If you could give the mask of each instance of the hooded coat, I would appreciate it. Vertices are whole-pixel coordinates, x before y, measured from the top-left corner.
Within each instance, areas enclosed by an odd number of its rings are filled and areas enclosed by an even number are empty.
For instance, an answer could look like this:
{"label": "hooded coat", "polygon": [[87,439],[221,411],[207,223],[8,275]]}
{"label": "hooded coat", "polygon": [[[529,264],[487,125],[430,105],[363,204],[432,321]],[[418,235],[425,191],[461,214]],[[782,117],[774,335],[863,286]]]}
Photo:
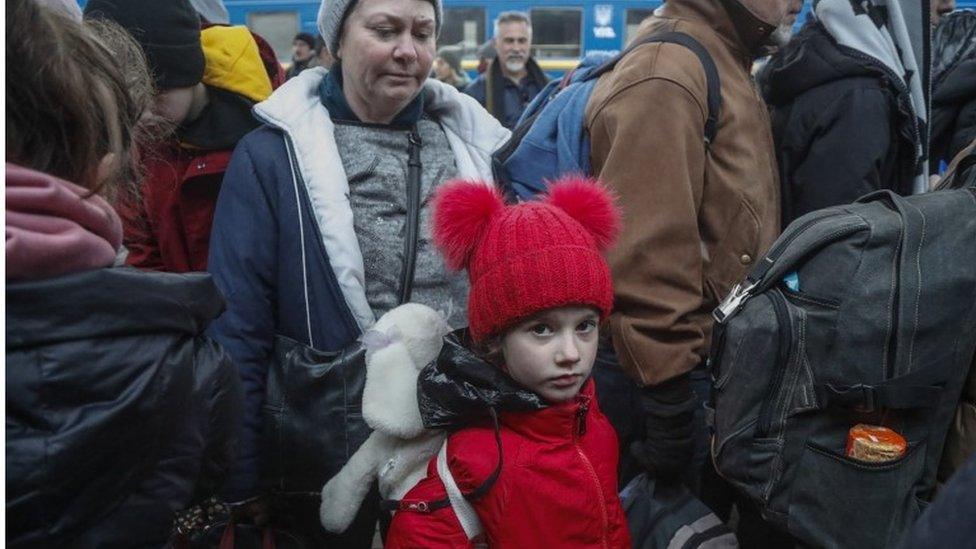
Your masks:
{"label": "hooded coat", "polygon": [[209,93],[209,103],[197,119],[178,129],[175,138],[165,141],[143,156],[143,168],[146,175],[141,183],[142,199],[135,204],[128,204],[121,210],[125,229],[125,244],[129,251],[127,264],[141,268],[173,272],[206,271],[212,220],[220,185],[237,141],[260,124],[250,115],[254,104],[267,98],[284,80],[284,74],[270,47],[262,38],[243,27],[212,26],[200,32],[206,62],[203,79]]}
{"label": "hooded coat", "polygon": [[[921,152],[925,148],[924,123],[925,110],[919,110],[914,87],[925,75],[915,75],[881,44],[895,48],[881,38],[890,36],[869,19],[839,15],[826,0],[818,4],[818,19],[813,19],[769,61],[766,71],[764,95],[772,111],[772,120],[782,192],[782,223],[784,227],[805,213],[830,206],[849,203],[873,190],[890,189],[904,196],[925,188]],[[850,34],[857,34],[866,43],[856,46],[840,42]],[[883,28],[894,27],[897,22],[892,16]]]}
{"label": "hooded coat", "polygon": [[6,492],[7,544],[11,547],[162,547],[170,537],[175,514],[217,493],[231,461],[242,397],[239,378],[220,347],[202,335],[207,324],[221,312],[224,303],[208,274],[174,275],[111,267],[121,236],[119,217],[100,199],[75,186],[44,174],[7,165],[7,261],[19,275],[6,286]]}
{"label": "hooded coat", "polygon": [[[470,500],[484,530],[484,540],[492,548],[542,547],[579,548],[585,547],[630,548],[629,532],[617,492],[618,441],[612,426],[598,408],[593,380],[587,381],[574,401],[545,406],[535,394],[520,388],[498,369],[480,359],[457,340],[447,339],[437,363],[424,369],[418,386],[421,412],[426,427],[461,428],[450,434],[447,441],[447,465],[461,493],[470,494],[480,488],[502,462],[499,475],[482,497]],[[448,496],[437,470],[436,456],[428,463],[427,476],[405,495],[395,515],[386,540],[386,549],[417,548],[474,548],[476,542],[468,539],[451,506],[425,513],[404,509],[419,502],[436,502]],[[497,434],[491,421],[485,421],[486,404],[499,409],[500,430]]]}
{"label": "hooded coat", "polygon": [[[312,67],[287,82],[268,99],[256,106],[255,114],[266,124],[241,140],[227,171],[215,213],[209,269],[228,301],[228,310],[213,324],[212,333],[233,358],[245,385],[246,401],[240,450],[227,497],[239,500],[259,493],[262,410],[265,403],[269,365],[273,357],[275,336],[280,335],[321,351],[338,351],[350,345],[376,321],[366,295],[364,258],[356,232],[352,207],[348,198],[350,185],[336,144],[335,125],[318,92],[327,71]],[[447,84],[428,78],[422,91],[427,111],[444,128],[460,177],[484,179],[490,176],[490,155],[510,134],[471,99]],[[361,421],[357,412],[349,421]]]}
{"label": "hooded coat", "polygon": [[933,41],[937,57],[933,65],[933,85],[930,159],[930,171],[935,173],[941,161],[948,163],[976,138],[976,11],[962,10],[950,14],[940,23]]}

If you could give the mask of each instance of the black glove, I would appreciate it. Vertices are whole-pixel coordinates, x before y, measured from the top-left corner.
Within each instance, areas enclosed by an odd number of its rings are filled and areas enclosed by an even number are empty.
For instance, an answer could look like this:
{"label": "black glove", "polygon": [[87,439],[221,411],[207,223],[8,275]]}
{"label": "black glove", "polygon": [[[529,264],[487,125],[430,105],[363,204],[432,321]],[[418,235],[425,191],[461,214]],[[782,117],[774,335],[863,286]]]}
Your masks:
{"label": "black glove", "polygon": [[630,447],[631,454],[653,478],[663,481],[673,480],[677,481],[690,464],[694,449],[694,430],[693,415],[699,404],[698,399],[691,389],[689,374],[685,374],[660,385],[641,389],[640,403],[643,416],[643,438],[632,443]]}

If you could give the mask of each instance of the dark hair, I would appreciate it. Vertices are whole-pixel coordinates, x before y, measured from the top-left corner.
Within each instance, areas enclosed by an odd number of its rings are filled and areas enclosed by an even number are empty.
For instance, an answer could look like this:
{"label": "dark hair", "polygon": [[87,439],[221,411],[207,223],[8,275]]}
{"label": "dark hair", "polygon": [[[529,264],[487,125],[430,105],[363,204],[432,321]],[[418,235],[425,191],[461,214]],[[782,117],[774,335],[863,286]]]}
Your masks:
{"label": "dark hair", "polygon": [[294,37],[293,41],[301,41],[306,43],[310,49],[314,49],[316,44],[316,39],[312,34],[304,32],[300,32]]}
{"label": "dark hair", "polygon": [[[6,4],[6,55],[8,61],[6,87],[6,153],[9,160],[17,164],[56,176],[113,198],[124,182],[133,183],[135,168],[130,149],[135,128],[145,105],[138,104],[129,93],[129,84],[117,66],[112,54],[85,26],[56,11],[39,6],[31,0],[9,0]],[[118,159],[117,169],[109,177],[97,182],[97,170],[104,156],[114,152]]]}

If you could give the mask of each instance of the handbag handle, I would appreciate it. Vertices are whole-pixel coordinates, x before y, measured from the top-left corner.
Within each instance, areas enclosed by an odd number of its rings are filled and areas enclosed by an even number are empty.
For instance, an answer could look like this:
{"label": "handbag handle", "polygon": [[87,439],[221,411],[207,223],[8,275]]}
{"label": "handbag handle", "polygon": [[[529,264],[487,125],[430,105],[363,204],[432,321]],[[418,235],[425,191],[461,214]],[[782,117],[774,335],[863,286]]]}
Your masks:
{"label": "handbag handle", "polygon": [[407,201],[407,214],[404,247],[404,264],[400,280],[399,303],[401,305],[410,301],[414,279],[418,244],[420,219],[421,172],[422,166],[420,156],[422,141],[415,125],[408,134],[409,145],[408,156]]}

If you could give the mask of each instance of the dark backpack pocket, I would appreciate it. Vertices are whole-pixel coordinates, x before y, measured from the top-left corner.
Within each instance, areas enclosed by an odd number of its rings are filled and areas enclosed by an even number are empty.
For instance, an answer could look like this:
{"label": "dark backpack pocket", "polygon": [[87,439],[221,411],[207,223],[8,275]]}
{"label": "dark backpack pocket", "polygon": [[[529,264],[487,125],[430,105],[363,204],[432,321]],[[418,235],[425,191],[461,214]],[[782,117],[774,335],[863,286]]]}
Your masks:
{"label": "dark backpack pocket", "polygon": [[914,522],[920,512],[916,492],[924,472],[926,446],[924,442],[911,445],[903,457],[893,462],[877,464],[855,460],[837,451],[810,444],[806,445],[792,488],[789,509],[789,532],[801,539],[817,539],[827,547],[883,548],[894,545],[903,533],[892,529],[906,527]]}

